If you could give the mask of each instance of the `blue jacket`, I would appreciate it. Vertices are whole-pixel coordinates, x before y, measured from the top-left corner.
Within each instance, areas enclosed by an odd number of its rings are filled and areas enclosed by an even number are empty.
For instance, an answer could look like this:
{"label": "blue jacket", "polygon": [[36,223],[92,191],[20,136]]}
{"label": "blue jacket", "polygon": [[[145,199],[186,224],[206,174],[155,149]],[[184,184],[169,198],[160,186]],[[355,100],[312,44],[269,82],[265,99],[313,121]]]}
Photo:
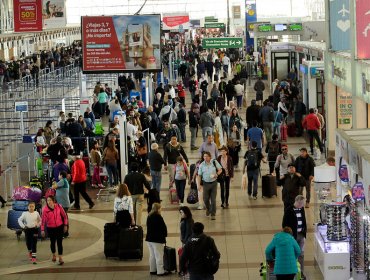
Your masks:
{"label": "blue jacket", "polygon": [[273,239],[267,247],[265,251],[266,256],[266,260],[269,261],[273,260],[275,255],[274,274],[278,275],[285,274],[295,274],[298,272],[297,263],[297,259],[301,252],[300,248],[293,236],[288,233],[282,232],[278,232],[280,233],[275,234]]}

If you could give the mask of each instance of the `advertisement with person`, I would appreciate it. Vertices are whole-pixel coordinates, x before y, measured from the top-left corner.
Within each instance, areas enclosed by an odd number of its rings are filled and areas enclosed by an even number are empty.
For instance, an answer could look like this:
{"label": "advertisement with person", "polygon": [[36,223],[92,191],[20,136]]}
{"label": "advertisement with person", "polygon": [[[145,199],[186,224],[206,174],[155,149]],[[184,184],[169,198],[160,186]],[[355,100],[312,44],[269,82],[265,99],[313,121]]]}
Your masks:
{"label": "advertisement with person", "polygon": [[35,32],[42,31],[42,0],[23,0],[21,1],[17,0],[13,0],[14,18],[14,32]]}
{"label": "advertisement with person", "polygon": [[187,13],[171,13],[167,14],[163,14],[163,30],[188,30],[190,27],[190,23],[189,14]]}
{"label": "advertisement with person", "polygon": [[43,25],[45,29],[65,27],[67,23],[66,19],[65,6],[65,0],[43,0],[43,7],[42,11],[43,15]]}
{"label": "advertisement with person", "polygon": [[82,23],[83,63],[83,73],[100,72],[130,72],[139,70],[143,70],[151,72],[157,71],[161,71],[160,34],[160,15],[135,15],[133,16],[124,15],[120,16],[112,16],[82,17]]}

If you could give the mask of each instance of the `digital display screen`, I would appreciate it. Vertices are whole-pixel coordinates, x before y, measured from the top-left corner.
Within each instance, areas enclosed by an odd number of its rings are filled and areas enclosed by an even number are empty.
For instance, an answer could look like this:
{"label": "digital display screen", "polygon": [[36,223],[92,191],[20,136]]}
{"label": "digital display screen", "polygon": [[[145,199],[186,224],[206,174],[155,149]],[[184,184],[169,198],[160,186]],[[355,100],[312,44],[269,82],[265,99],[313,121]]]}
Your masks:
{"label": "digital display screen", "polygon": [[268,32],[272,31],[272,25],[270,24],[261,24],[263,25],[258,25],[258,31],[261,32]]}
{"label": "digital display screen", "polygon": [[303,29],[302,23],[291,23],[293,24],[289,24],[289,30],[292,31],[302,31]]}
{"label": "digital display screen", "polygon": [[275,24],[275,31],[279,32],[280,31],[286,31],[287,29],[287,25],[285,24]]}

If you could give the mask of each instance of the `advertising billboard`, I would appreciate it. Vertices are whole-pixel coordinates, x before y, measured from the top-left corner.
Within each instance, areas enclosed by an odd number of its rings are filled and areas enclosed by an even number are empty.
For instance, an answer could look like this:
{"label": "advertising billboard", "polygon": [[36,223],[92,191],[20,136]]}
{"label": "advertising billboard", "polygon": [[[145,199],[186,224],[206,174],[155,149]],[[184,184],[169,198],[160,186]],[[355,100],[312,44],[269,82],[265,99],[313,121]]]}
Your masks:
{"label": "advertising billboard", "polygon": [[330,40],[331,46],[328,47],[333,51],[337,51],[350,50],[351,46],[350,34],[351,30],[350,13],[350,0],[337,0],[335,1],[330,1],[329,5],[330,23]]}
{"label": "advertising billboard", "polygon": [[44,29],[55,28],[65,27],[67,23],[66,19],[66,15],[65,0],[43,0],[43,6],[42,10],[43,18],[43,23]]}
{"label": "advertising billboard", "polygon": [[161,70],[160,35],[161,34],[160,25],[161,20],[160,15],[122,15],[118,16],[90,16],[82,17],[81,27],[82,31],[83,57],[83,73],[106,72],[124,72],[143,71],[152,72]]}
{"label": "advertising billboard", "polygon": [[163,14],[163,25],[162,29],[165,30],[188,30],[190,27],[190,23],[189,14],[187,13],[172,13],[168,14]]}
{"label": "advertising billboard", "polygon": [[370,47],[369,49],[370,41],[370,1],[366,0],[356,0],[356,14],[357,48],[357,57],[360,59],[370,59]]}
{"label": "advertising billboard", "polygon": [[14,18],[14,32],[35,32],[42,31],[42,0],[23,0],[21,1],[17,0],[13,0]]}

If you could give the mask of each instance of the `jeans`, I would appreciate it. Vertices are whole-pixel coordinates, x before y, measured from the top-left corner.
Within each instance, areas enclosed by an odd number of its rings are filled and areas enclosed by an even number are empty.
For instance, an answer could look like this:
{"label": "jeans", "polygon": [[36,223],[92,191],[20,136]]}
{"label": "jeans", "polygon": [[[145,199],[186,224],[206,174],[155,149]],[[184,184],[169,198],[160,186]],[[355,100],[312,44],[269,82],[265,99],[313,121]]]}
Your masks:
{"label": "jeans", "polygon": [[[306,186],[306,202],[309,203],[310,203],[310,199],[311,195],[310,193],[311,187],[311,183],[312,181],[308,179],[304,180],[306,181],[305,188]],[[303,187],[300,187],[300,190],[299,192],[302,196],[303,192]]]}
{"label": "jeans", "polygon": [[[117,185],[119,183],[118,176],[117,163],[114,164],[106,163],[106,165],[109,181],[110,186]],[[113,183],[114,180],[114,185]]]}
{"label": "jeans", "polygon": [[313,155],[313,139],[315,138],[316,142],[317,141],[320,151],[323,152],[322,142],[321,141],[317,130],[307,130],[307,132],[309,136],[310,146],[311,152]]}
{"label": "jeans", "polygon": [[226,205],[228,205],[229,195],[230,183],[230,179],[232,179],[228,176],[224,178],[226,179],[220,182],[221,192],[221,202],[222,204],[226,203]]}
{"label": "jeans", "polygon": [[184,201],[184,193],[186,185],[186,180],[175,180],[176,189],[178,197],[180,201],[180,203],[183,203]]}
{"label": "jeans", "polygon": [[80,208],[80,202],[79,195],[81,194],[82,196],[89,205],[92,205],[93,203],[86,191],[86,180],[85,182],[75,183],[74,186],[74,190],[75,208]]}
{"label": "jeans", "polygon": [[236,96],[237,104],[237,108],[241,108],[242,107],[242,103],[243,97],[242,95],[240,96]]}
{"label": "jeans", "polygon": [[179,123],[178,127],[179,127],[181,139],[182,142],[186,142],[186,135],[185,131],[186,123]]}
{"label": "jeans", "polygon": [[305,239],[304,235],[302,233],[298,233],[297,235],[297,239],[296,240],[299,246],[300,246],[301,252],[300,256],[298,257],[298,261],[299,261],[301,268],[301,272],[303,276],[304,272],[304,255]]}
{"label": "jeans", "polygon": [[223,70],[225,79],[228,75],[228,71],[229,65],[223,65]]}
{"label": "jeans", "polygon": [[[248,183],[248,195],[253,195],[253,197],[255,197],[257,196],[258,188],[258,181],[259,169],[255,169],[253,170],[249,170],[247,171]],[[253,194],[252,191],[252,183],[253,185]]]}
{"label": "jeans", "polygon": [[206,182],[203,183],[203,198],[205,206],[208,212],[213,216],[215,216],[216,212],[216,206],[217,186],[217,181],[216,181],[208,183]]}
{"label": "jeans", "polygon": [[209,274],[194,274],[190,273],[190,280],[214,280],[214,276]]}
{"label": "jeans", "polygon": [[147,242],[148,247],[149,251],[150,254],[149,259],[150,272],[155,272],[158,274],[163,274],[164,272],[163,258],[164,252],[164,244],[153,242]]}
{"label": "jeans", "polygon": [[152,189],[156,189],[160,195],[161,183],[162,179],[162,175],[161,171],[158,171],[150,170],[150,173],[152,177]]}
{"label": "jeans", "polygon": [[191,148],[195,147],[196,136],[197,128],[198,127],[189,127],[191,134]]}
{"label": "jeans", "polygon": [[55,254],[56,250],[55,245],[55,243],[57,243],[58,253],[59,257],[63,255],[63,244],[62,246],[63,239],[63,235],[64,235],[63,231],[64,225],[60,225],[62,226],[52,228],[48,227],[47,230],[50,240],[50,248],[52,253]]}
{"label": "jeans", "polygon": [[203,129],[202,127],[202,133],[203,141],[204,143],[207,139],[208,134],[209,135],[213,135],[213,131],[212,127],[204,127]]}
{"label": "jeans", "polygon": [[134,216],[136,223],[136,225],[141,226],[142,208],[143,208],[144,194],[135,194],[137,195],[132,195],[133,204]]}
{"label": "jeans", "polygon": [[32,253],[32,257],[36,259],[37,247],[38,233],[38,229],[36,228],[26,228],[25,231],[26,244],[28,251],[28,252]]}
{"label": "jeans", "polygon": [[99,185],[101,184],[100,171],[100,167],[98,166],[94,166],[93,174],[92,179],[92,184],[95,185]]}
{"label": "jeans", "polygon": [[276,123],[273,128],[273,134],[279,135],[278,136],[278,140],[282,139],[281,138],[281,123]]}
{"label": "jeans", "polygon": [[272,140],[273,123],[271,122],[265,122],[264,120],[263,124],[263,128],[265,132],[266,137],[266,141],[269,142]]}

